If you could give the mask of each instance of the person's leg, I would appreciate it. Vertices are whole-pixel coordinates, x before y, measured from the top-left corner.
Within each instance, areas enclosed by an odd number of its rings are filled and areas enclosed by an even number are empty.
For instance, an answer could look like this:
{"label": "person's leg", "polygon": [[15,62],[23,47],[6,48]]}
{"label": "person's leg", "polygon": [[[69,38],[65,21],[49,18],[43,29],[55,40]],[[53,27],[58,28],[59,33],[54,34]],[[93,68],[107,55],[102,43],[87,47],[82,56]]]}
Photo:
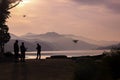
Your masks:
{"label": "person's leg", "polygon": [[22,63],[22,58],[23,56],[21,52],[21,54],[21,61]]}
{"label": "person's leg", "polygon": [[15,52],[15,62],[16,62],[20,61],[18,59],[18,52]]}
{"label": "person's leg", "polygon": [[37,55],[36,59],[38,59],[38,52]]}
{"label": "person's leg", "polygon": [[41,54],[39,52],[39,59],[41,59]]}
{"label": "person's leg", "polygon": [[16,63],[17,61],[17,53],[15,51],[14,59]]}
{"label": "person's leg", "polygon": [[22,63],[22,54],[21,52],[20,59]]}
{"label": "person's leg", "polygon": [[40,53],[38,58],[39,60],[40,58]]}
{"label": "person's leg", "polygon": [[17,52],[17,61],[19,61],[19,52]]}
{"label": "person's leg", "polygon": [[23,54],[23,62],[25,62],[25,51]]}

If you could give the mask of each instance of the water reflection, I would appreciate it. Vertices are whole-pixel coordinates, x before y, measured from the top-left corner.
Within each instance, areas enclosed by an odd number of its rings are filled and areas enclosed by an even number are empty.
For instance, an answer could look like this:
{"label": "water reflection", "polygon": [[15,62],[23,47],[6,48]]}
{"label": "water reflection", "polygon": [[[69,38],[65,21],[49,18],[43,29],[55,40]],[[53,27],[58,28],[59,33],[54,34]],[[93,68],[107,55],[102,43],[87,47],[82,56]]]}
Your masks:
{"label": "water reflection", "polygon": [[[44,59],[47,57],[49,57],[53,55],[65,55],[69,57],[76,56],[86,56],[90,55],[88,56],[99,55],[101,54],[105,51],[110,51],[108,50],[70,50],[66,51],[43,51],[41,52],[42,56],[41,58]],[[36,52],[27,52],[26,59],[35,59],[36,57]]]}

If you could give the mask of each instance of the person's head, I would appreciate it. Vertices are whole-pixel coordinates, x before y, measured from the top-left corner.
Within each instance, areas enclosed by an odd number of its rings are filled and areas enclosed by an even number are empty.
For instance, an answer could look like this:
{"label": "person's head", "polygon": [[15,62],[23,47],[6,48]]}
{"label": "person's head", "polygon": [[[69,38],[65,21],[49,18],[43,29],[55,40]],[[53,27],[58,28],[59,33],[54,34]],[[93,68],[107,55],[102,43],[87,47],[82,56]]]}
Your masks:
{"label": "person's head", "polygon": [[24,42],[22,42],[22,45],[24,45]]}
{"label": "person's head", "polygon": [[15,43],[18,43],[18,40],[16,40]]}
{"label": "person's head", "polygon": [[39,46],[39,43],[36,44]]}

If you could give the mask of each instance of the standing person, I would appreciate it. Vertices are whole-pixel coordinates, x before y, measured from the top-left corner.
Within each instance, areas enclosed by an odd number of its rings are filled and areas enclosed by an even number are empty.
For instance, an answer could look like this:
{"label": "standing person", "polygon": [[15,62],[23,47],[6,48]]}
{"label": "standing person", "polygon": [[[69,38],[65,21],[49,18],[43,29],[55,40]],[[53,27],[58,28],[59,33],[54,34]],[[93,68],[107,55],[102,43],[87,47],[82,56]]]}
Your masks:
{"label": "standing person", "polygon": [[38,42],[37,44],[37,48],[36,46],[37,52],[37,58],[35,59],[41,59],[41,44],[40,46]]}
{"label": "standing person", "polygon": [[14,44],[14,52],[15,58],[15,62],[18,62],[19,60],[19,49],[18,40],[16,40]]}
{"label": "standing person", "polygon": [[21,61],[24,62],[25,62],[25,55],[26,49],[24,45],[24,43],[23,41],[20,47],[21,55]]}

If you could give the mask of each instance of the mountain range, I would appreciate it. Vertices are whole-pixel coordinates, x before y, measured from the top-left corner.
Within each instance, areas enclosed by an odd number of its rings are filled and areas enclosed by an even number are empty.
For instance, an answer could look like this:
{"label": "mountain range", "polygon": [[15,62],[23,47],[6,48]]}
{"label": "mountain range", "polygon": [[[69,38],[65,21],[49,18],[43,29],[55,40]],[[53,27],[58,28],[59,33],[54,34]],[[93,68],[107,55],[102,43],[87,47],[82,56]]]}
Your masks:
{"label": "mountain range", "polygon": [[[11,34],[11,39],[5,46],[6,51],[13,51],[13,45],[16,39],[19,40],[19,46],[21,42],[25,42],[25,45],[28,49],[28,51],[35,51],[36,49],[36,43],[40,43],[42,47],[42,50],[48,51],[49,49],[49,51],[58,50],[79,50],[83,49],[81,50],[92,49],[96,49],[101,46],[106,46],[116,44],[120,42],[114,41],[98,41],[86,38],[81,36],[77,36],[69,34],[61,34],[54,32],[48,32],[44,34],[38,34],[28,33],[24,35],[20,36],[16,36],[15,34]],[[74,40],[78,40],[79,41],[75,43]]]}

